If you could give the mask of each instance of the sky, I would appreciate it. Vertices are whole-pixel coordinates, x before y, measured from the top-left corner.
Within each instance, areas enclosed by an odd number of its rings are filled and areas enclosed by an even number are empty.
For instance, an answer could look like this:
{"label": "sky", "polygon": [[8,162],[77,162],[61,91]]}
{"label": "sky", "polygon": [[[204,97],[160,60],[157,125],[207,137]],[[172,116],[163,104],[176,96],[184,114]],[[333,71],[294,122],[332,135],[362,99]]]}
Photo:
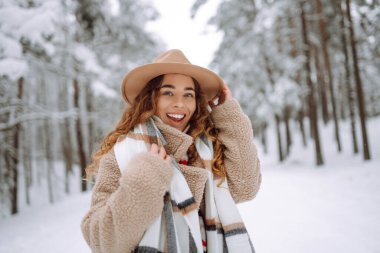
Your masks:
{"label": "sky", "polygon": [[192,64],[198,65],[206,68],[212,60],[214,52],[216,51],[222,38],[222,32],[217,32],[215,27],[207,24],[209,18],[213,16],[217,9],[220,0],[210,0],[200,8],[194,19],[191,19],[190,14],[190,10],[195,0],[150,0],[160,14],[160,18],[157,20],[148,24],[147,29],[157,34],[167,45],[169,49],[177,48],[183,51]]}

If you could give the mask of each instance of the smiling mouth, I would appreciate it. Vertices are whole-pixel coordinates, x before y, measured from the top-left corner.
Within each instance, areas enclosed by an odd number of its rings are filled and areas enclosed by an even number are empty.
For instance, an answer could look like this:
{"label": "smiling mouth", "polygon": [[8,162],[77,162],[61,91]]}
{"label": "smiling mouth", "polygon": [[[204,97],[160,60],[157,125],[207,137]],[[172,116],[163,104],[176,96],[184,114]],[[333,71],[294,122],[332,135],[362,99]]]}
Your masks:
{"label": "smiling mouth", "polygon": [[181,121],[185,118],[186,114],[179,114],[167,113],[166,116],[170,119],[176,122],[180,122]]}

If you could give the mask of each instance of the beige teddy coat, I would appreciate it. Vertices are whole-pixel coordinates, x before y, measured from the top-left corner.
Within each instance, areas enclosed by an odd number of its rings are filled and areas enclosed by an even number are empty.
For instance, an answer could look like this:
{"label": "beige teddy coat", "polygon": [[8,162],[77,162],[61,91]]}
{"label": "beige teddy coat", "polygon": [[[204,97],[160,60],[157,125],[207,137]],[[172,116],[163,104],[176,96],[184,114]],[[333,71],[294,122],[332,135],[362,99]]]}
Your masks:
{"label": "beige teddy coat", "polygon": [[[161,213],[163,208],[163,197],[169,187],[172,174],[172,170],[164,160],[148,152],[137,154],[130,160],[127,171],[120,173],[127,168],[119,168],[112,150],[101,158],[96,183],[93,189],[91,208],[84,218],[81,225],[83,234],[85,239],[94,253],[122,253],[131,252],[137,246],[145,231]],[[261,177],[260,166],[256,148],[253,142],[253,134],[250,120],[242,111],[236,99],[230,99],[223,104],[214,108],[211,114],[216,127],[220,129],[219,138],[226,147],[225,154],[225,164],[227,175],[227,180],[233,199],[238,203],[253,199],[258,191],[261,183]],[[157,126],[168,142],[166,149],[167,153],[172,154],[177,161],[184,157],[189,147],[193,142],[192,137],[159,121]],[[202,201],[205,184],[207,178],[207,174],[200,160],[191,166],[180,165],[183,174],[187,181],[199,208]]]}

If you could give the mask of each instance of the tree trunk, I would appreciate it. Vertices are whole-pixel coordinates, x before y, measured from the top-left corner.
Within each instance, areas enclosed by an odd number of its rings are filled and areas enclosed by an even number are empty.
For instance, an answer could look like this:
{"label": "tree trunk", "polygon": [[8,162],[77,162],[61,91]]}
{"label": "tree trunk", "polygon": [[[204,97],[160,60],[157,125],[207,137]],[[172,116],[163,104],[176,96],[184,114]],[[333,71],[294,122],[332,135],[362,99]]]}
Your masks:
{"label": "tree trunk", "polygon": [[301,133],[303,146],[306,147],[307,147],[307,140],[305,130],[304,123],[303,118],[304,120],[304,113],[303,108],[301,108],[298,113],[297,118],[297,119]]}
{"label": "tree trunk", "polygon": [[87,115],[89,115],[89,117],[87,117],[88,121],[88,143],[89,149],[88,154],[92,154],[92,153],[94,150],[94,127],[93,110],[93,106],[92,102],[93,100],[92,95],[92,91],[90,85],[86,85],[86,103]]}
{"label": "tree trunk", "polygon": [[52,171],[54,170],[54,164],[52,150],[51,144],[50,142],[52,138],[51,129],[52,127],[49,121],[51,120],[45,118],[44,123],[44,132],[45,138],[44,136],[45,144],[45,152],[47,164],[47,179],[48,195],[49,201],[52,205],[54,203],[53,182],[53,175]]}
{"label": "tree trunk", "polygon": [[264,123],[261,128],[261,132],[260,130],[261,136],[261,142],[263,146],[264,150],[264,154],[267,154],[268,152],[267,139],[266,135],[267,129],[267,125],[268,124]]}
{"label": "tree trunk", "polygon": [[71,140],[70,136],[69,125],[69,119],[65,119],[63,124],[63,132],[64,136],[62,139],[62,146],[63,154],[65,162],[65,193],[68,194],[70,193],[70,175],[72,174],[73,170],[72,148],[70,140]]}
{"label": "tree trunk", "polygon": [[[278,152],[279,160],[281,163],[284,159],[284,157],[282,149],[282,144],[280,126],[280,117],[276,112],[274,116],[275,117],[276,127],[277,142],[278,146]],[[275,84],[273,77],[273,72],[269,64],[269,60],[266,54],[264,53],[263,52],[263,57],[268,78],[273,88]]]}
{"label": "tree trunk", "polygon": [[[31,164],[30,159],[31,159],[30,154],[30,147],[26,142],[24,146],[23,144],[23,160],[24,174],[25,200],[27,205],[29,206],[31,203],[30,192],[32,172]],[[29,137],[25,132],[27,131],[23,130],[24,141],[29,139]]]}
{"label": "tree trunk", "polygon": [[23,174],[24,179],[24,183],[25,199],[27,205],[29,206],[31,203],[30,194],[30,190],[32,179],[32,172],[30,150],[31,152],[31,141],[32,135],[31,137],[29,131],[31,123],[32,122],[24,122],[26,123],[22,123],[21,128],[20,135],[23,141],[19,144],[22,146],[22,160],[24,175]]}
{"label": "tree trunk", "polygon": [[311,78],[311,69],[310,64],[311,60],[310,53],[310,45],[309,40],[307,34],[307,29],[308,31],[305,15],[305,1],[300,2],[302,30],[302,34],[304,45],[304,53],[306,58],[304,66],[306,73],[306,79],[309,89],[307,97],[309,108],[309,113],[310,123],[313,127],[311,128],[313,132],[312,135],[314,137],[315,149],[316,165],[322,165],[324,164],[322,152],[320,143],[319,134],[317,113],[317,109],[315,103],[314,93],[314,89],[313,84]]}
{"label": "tree trunk", "polygon": [[[70,176],[73,171],[73,151],[74,149],[72,139],[73,133],[72,135],[70,124],[72,122],[71,118],[65,118],[60,127],[61,131],[61,148],[65,165],[64,189],[66,194],[70,194]],[[62,98],[60,101],[60,109],[63,111],[70,109],[72,106],[70,98],[71,98],[70,94],[67,88],[71,83],[71,76],[64,76],[62,83],[63,83],[62,88],[60,92],[62,94]],[[63,54],[62,60],[62,64],[64,73],[71,73],[72,68],[74,63],[72,55],[68,54]],[[66,18],[66,22],[63,23],[64,46],[63,49],[69,51],[70,51],[71,43],[69,31],[70,29],[69,27],[70,25]],[[67,1],[61,0],[61,6],[63,7],[63,11],[64,15],[69,15],[68,5]]]}
{"label": "tree trunk", "polygon": [[289,107],[285,107],[284,112],[284,119],[286,131],[286,156],[289,156],[290,152],[291,144],[292,146],[292,141],[290,129],[289,123],[290,115],[290,109]]}
{"label": "tree trunk", "polygon": [[346,97],[344,94],[346,93],[346,89],[344,83],[343,76],[340,72],[339,76],[338,89],[338,96],[337,96],[339,103],[337,104],[339,104],[338,108],[340,109],[340,117],[337,117],[343,121],[345,121],[347,116],[346,109],[346,105],[345,107],[346,101]]}
{"label": "tree trunk", "polygon": [[[31,187],[35,184],[35,173],[33,172],[39,171],[37,164],[37,160],[41,160],[37,158],[38,148],[38,144],[42,141],[38,140],[37,141],[38,135],[38,121],[33,121],[28,124],[27,128],[27,133],[29,136],[29,142],[28,147],[25,152],[27,152],[29,157],[30,175],[28,176],[30,188]],[[29,92],[32,94],[29,94],[28,99],[28,103],[30,104],[34,104],[39,103],[35,101],[38,99],[38,93],[36,91],[35,93]],[[36,84],[37,82],[35,78],[32,78],[28,80],[28,89],[29,91],[36,90],[37,86]]]}
{"label": "tree trunk", "polygon": [[[10,158],[10,160],[11,168],[9,168],[11,172],[11,181],[12,183],[10,188],[11,204],[11,213],[12,215],[18,213],[18,172],[19,156],[18,158],[19,150],[19,134],[21,129],[21,125],[22,124],[18,123],[13,131],[13,145],[14,151],[13,149],[13,154]],[[21,101],[23,96],[24,86],[24,78],[22,77],[18,79],[18,87],[17,98]],[[18,114],[17,112],[16,115]]]}
{"label": "tree trunk", "polygon": [[[45,156],[47,164],[46,170],[47,174],[47,179],[46,177],[47,182],[48,198],[50,203],[52,204],[55,202],[54,195],[53,181],[54,181],[53,177],[54,173],[53,174],[54,168],[54,163],[52,143],[54,136],[52,133],[52,127],[51,119],[47,118],[48,119],[44,119],[43,130],[43,138],[45,145]],[[51,95],[49,91],[44,78],[42,78],[41,83],[42,87],[44,91],[45,104],[47,108],[51,108],[51,104],[49,98]]]}
{"label": "tree trunk", "polygon": [[[65,187],[65,193],[68,194],[70,193],[70,176],[73,170],[72,167],[73,167],[73,163],[72,152],[73,148],[71,144],[70,127],[70,120],[69,118],[65,118],[61,126],[61,148],[63,153],[63,157],[65,165],[65,177],[64,181]],[[64,111],[69,109],[68,94],[67,88],[63,88],[62,90],[61,88],[61,95],[62,99],[60,101],[60,108],[63,112]]]}
{"label": "tree trunk", "polygon": [[[291,140],[290,136],[289,123],[289,117],[291,113],[291,107],[290,107],[286,104],[284,104],[282,109],[284,117],[285,128],[286,142],[286,151],[285,155],[281,150],[280,161],[281,161],[285,159],[285,157],[289,155],[290,153]],[[278,20],[276,23],[276,44],[277,50],[281,55],[283,51],[283,50],[281,34],[281,28],[280,23]],[[281,123],[282,122],[278,121],[278,126],[277,126],[279,129],[277,129],[278,134],[280,134],[280,130]],[[281,142],[281,135],[279,135],[278,138],[280,147],[282,147]],[[275,85],[272,77],[272,83],[273,87]],[[280,119],[276,114],[276,121]],[[282,160],[281,160],[281,156],[282,156]]]}
{"label": "tree trunk", "polygon": [[[10,209],[12,215],[17,214],[18,212],[18,176],[19,176],[18,172],[19,156],[18,158],[19,150],[19,135],[21,128],[21,123],[17,123],[14,128],[10,130],[10,140],[12,149],[8,150],[6,153],[6,165],[8,169],[9,183],[9,190],[11,206]],[[19,78],[17,83],[18,87],[17,92],[17,98],[21,101],[23,96],[24,84],[24,77]],[[18,108],[15,114],[17,116],[21,112]]]}
{"label": "tree trunk", "polygon": [[[306,135],[305,133],[303,120],[304,116],[303,115],[304,99],[301,100],[302,104],[297,114],[297,120],[300,128],[303,144],[306,148],[307,144]],[[291,33],[289,33],[289,42],[291,46],[290,55],[292,58],[296,58],[299,56],[299,52],[297,44],[297,37],[295,32]],[[291,10],[288,10],[288,25],[291,31],[297,30],[294,21],[293,15],[294,15]],[[301,85],[300,78],[301,74],[299,69],[295,75],[295,82],[300,85]]]}
{"label": "tree trunk", "polygon": [[335,138],[336,139],[338,152],[341,152],[342,148],[341,145],[339,129],[339,122],[337,116],[337,112],[335,98],[335,93],[334,88],[332,71],[330,61],[328,48],[327,41],[327,37],[325,20],[321,0],[315,0],[316,2],[316,7],[319,18],[319,23],[321,43],[323,55],[324,62],[328,75],[328,81],[330,93],[331,102],[334,122]]}
{"label": "tree trunk", "polygon": [[18,163],[17,152],[14,152],[18,147],[16,143],[18,143],[18,136],[16,126],[15,128],[9,131],[11,144],[13,146],[13,150],[9,149],[5,151],[5,163],[7,170],[5,177],[8,184],[8,189],[10,200],[10,205],[11,203],[10,210],[11,214],[13,215],[18,213],[18,169],[17,171]]}
{"label": "tree trunk", "polygon": [[363,154],[364,160],[369,160],[371,159],[369,143],[367,135],[366,122],[365,98],[360,74],[358,58],[356,48],[356,44],[353,24],[351,16],[350,7],[350,0],[346,0],[346,14],[348,21],[348,25],[350,37],[352,55],[353,59],[352,64],[353,64],[354,74],[356,86],[357,98],[361,127],[362,138],[363,148]]}
{"label": "tree trunk", "polygon": [[85,146],[83,142],[83,133],[81,123],[81,116],[79,104],[80,92],[80,87],[77,78],[74,78],[73,82],[74,94],[74,106],[77,110],[76,130],[76,134],[78,145],[78,152],[80,165],[81,175],[80,182],[81,186],[81,190],[82,192],[87,191],[87,183],[85,179],[86,178],[86,174],[85,169],[87,164],[86,159],[86,155]]}
{"label": "tree trunk", "polygon": [[320,57],[318,48],[315,44],[312,48],[314,49],[314,60],[315,64],[318,87],[318,90],[322,112],[322,116],[324,124],[327,124],[330,118],[329,115],[327,100],[327,94],[325,78],[324,79],[325,74],[320,62]]}
{"label": "tree trunk", "polygon": [[[0,145],[0,169],[1,167],[0,171],[0,212],[3,212],[3,208],[7,208],[6,203],[7,203],[6,199],[8,198],[8,194],[7,185],[8,187],[6,175],[8,171],[7,170],[7,165],[6,167],[7,161],[6,161],[8,154],[8,153],[2,145]],[[0,138],[4,140],[5,138],[6,140],[6,135],[7,131],[0,131]],[[0,121],[2,121],[3,116],[2,118],[0,115]]]}
{"label": "tree trunk", "polygon": [[275,113],[276,128],[277,138],[278,150],[279,160],[281,163],[284,159],[284,155],[282,149],[282,141],[280,127],[280,117],[276,114]]}

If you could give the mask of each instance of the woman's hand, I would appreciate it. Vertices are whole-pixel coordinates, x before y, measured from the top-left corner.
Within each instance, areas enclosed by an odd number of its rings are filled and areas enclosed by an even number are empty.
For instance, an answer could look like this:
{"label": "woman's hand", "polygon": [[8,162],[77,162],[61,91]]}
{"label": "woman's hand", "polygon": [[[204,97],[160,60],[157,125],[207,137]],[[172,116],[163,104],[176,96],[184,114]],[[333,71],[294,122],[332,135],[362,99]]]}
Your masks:
{"label": "woman's hand", "polygon": [[170,165],[171,165],[171,157],[167,154],[165,148],[161,146],[160,148],[157,144],[153,143],[151,146],[150,153],[157,155],[164,160]]}
{"label": "woman's hand", "polygon": [[217,98],[218,98],[218,102],[216,106],[215,104],[214,101],[209,101],[209,105],[210,105],[212,109],[213,107],[218,106],[222,104],[226,101],[232,98],[232,94],[229,88],[226,83],[224,83],[222,89],[222,90]]}

